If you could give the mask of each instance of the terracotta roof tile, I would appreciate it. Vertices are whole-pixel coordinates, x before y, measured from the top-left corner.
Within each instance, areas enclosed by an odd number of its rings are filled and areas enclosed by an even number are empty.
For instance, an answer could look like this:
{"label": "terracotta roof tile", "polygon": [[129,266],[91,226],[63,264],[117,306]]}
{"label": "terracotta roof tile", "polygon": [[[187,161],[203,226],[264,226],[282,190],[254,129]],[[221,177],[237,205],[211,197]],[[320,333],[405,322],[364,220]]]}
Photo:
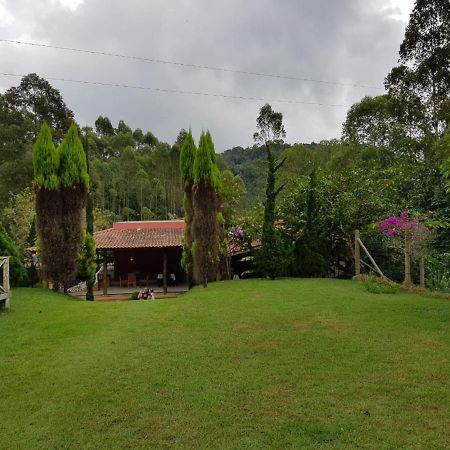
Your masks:
{"label": "terracotta roof tile", "polygon": [[112,228],[117,230],[121,229],[180,229],[178,228],[184,229],[185,225],[184,220],[178,220],[170,220],[148,221],[137,221],[115,222]]}
{"label": "terracotta roof tile", "polygon": [[116,229],[112,228],[106,230],[95,232],[94,237],[97,249],[141,248],[164,247],[182,247],[183,234],[184,230],[181,228],[177,228],[127,229]]}

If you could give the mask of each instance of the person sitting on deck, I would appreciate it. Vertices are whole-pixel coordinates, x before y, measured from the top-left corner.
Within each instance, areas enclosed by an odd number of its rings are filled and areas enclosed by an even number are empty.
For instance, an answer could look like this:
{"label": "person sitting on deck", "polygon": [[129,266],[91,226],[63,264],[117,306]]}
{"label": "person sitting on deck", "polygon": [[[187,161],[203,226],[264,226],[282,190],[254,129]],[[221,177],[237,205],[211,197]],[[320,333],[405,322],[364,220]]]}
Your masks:
{"label": "person sitting on deck", "polygon": [[154,290],[152,289],[150,289],[150,300],[154,300],[155,298]]}
{"label": "person sitting on deck", "polygon": [[151,300],[152,296],[152,292],[150,292],[148,288],[143,289],[145,290],[139,292],[139,294],[138,298],[141,299],[146,300],[150,298]]}

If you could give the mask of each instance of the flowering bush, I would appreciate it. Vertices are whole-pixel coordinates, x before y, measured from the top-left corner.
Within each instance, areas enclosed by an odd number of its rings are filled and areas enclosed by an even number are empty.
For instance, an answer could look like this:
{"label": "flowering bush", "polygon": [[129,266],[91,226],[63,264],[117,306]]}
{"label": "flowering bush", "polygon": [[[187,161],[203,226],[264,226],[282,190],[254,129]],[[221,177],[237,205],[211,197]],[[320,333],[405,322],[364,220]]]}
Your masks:
{"label": "flowering bush", "polygon": [[410,218],[408,211],[404,210],[399,217],[389,217],[379,222],[378,225],[381,230],[390,240],[390,244],[403,250],[405,257],[405,275],[404,284],[411,284],[411,259],[414,257],[423,257],[426,252],[427,243],[429,239],[430,231],[421,221],[425,218]]}
{"label": "flowering bush", "polygon": [[250,236],[245,233],[243,228],[241,225],[237,225],[236,227],[229,231],[227,235],[229,247],[230,251],[237,250],[243,250],[250,249],[252,240]]}
{"label": "flowering bush", "polygon": [[389,217],[379,222],[378,226],[387,237],[398,237],[403,239],[397,239],[396,242],[402,247],[405,245],[409,244],[411,253],[414,249],[415,253],[422,253],[429,237],[430,232],[429,228],[424,225],[422,221],[425,217],[417,218],[410,218],[408,211],[405,210],[401,212],[400,217]]}

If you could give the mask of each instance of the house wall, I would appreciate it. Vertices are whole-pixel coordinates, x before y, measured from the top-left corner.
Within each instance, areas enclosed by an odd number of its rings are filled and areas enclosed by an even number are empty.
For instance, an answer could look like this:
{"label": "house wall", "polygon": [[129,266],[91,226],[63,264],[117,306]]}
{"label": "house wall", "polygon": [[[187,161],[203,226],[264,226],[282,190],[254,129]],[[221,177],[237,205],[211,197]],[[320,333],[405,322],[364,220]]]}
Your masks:
{"label": "house wall", "polygon": [[145,279],[148,273],[150,280],[156,280],[158,273],[163,273],[163,250],[167,255],[167,274],[175,273],[177,282],[184,280],[184,274],[181,265],[182,248],[173,248],[127,249],[114,250],[113,254],[114,266],[114,280],[119,280],[119,275],[125,280],[128,273],[138,273],[138,279]]}

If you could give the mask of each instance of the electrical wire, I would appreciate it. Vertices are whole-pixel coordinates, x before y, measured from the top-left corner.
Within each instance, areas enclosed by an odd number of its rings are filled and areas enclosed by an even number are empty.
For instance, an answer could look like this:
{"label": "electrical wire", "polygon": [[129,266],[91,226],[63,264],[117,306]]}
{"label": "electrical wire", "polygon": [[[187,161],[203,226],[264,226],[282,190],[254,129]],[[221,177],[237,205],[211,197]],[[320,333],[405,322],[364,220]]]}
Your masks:
{"label": "electrical wire", "polygon": [[[46,80],[90,85],[94,85],[117,88],[121,88],[141,90],[163,93],[190,95],[231,99],[245,101],[251,101],[277,103],[298,104],[315,106],[334,107],[341,107],[348,108],[348,105],[340,104],[333,104],[300,100],[295,100],[257,97],[233,95],[218,93],[195,91],[190,91],[156,87],[132,85],[120,83],[71,79],[56,77],[43,76]],[[24,74],[17,74],[0,72],[0,76],[23,78]]]}
{"label": "electrical wire", "polygon": [[244,75],[278,79],[282,79],[307,82],[348,87],[370,89],[375,89],[379,90],[381,86],[376,86],[357,83],[347,83],[338,81],[322,80],[304,77],[279,74],[266,73],[246,70],[221,67],[181,62],[155,58],[145,57],[116,53],[76,48],[56,45],[7,39],[0,39],[0,42],[52,49],[62,50],[87,54],[96,55],[154,63],[189,68],[213,71],[217,71]]}

